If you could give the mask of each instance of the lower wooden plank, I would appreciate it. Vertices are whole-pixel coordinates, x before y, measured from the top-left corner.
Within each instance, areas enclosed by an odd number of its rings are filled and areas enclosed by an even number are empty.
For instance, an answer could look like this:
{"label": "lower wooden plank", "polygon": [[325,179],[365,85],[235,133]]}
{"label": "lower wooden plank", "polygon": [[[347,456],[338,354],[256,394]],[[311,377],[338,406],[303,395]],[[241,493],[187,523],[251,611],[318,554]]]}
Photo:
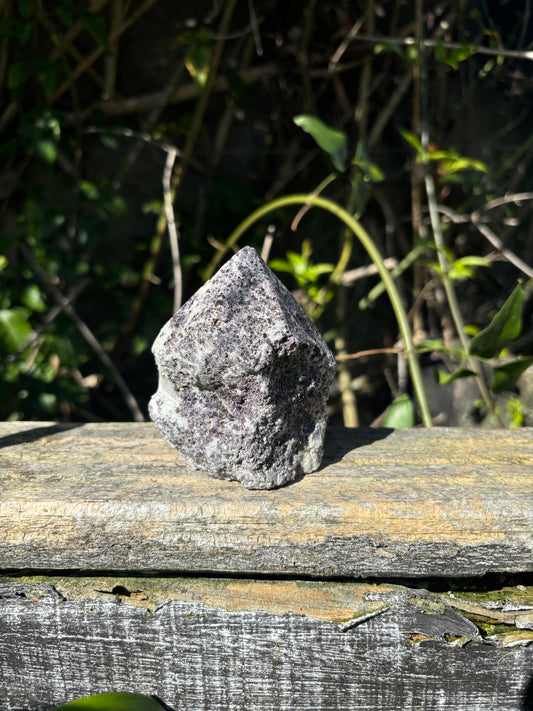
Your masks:
{"label": "lower wooden plank", "polygon": [[151,424],[121,423],[94,424],[0,423],[0,569],[67,570],[183,573],[189,571],[203,572],[306,575],[320,577],[386,577],[477,576],[492,572],[529,572],[533,558],[533,429],[502,431],[434,429],[419,430],[333,429],[327,432],[323,468],[290,486],[274,491],[247,491],[239,483],[216,480],[186,467]]}
{"label": "lower wooden plank", "polygon": [[[440,709],[519,711],[533,708],[533,637],[530,598],[532,589],[520,588],[476,596],[461,593],[437,595],[395,586],[218,580],[76,579],[51,578],[38,580],[0,580],[0,681],[2,711],[46,711],[67,700],[89,694],[117,690],[155,694],[176,711],[393,711],[420,711]],[[494,629],[486,626],[492,618]]]}

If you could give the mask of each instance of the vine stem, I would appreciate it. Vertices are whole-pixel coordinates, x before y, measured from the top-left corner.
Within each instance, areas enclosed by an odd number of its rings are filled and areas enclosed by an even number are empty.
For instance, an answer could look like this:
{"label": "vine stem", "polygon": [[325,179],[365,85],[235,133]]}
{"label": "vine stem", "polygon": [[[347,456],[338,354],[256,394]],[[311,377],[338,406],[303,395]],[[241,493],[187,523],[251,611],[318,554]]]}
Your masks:
{"label": "vine stem", "polygon": [[[433,426],[432,418],[409,322],[399,294],[393,279],[372,239],[358,221],[343,208],[331,200],[314,195],[302,194],[295,194],[278,198],[260,207],[239,224],[229,237],[223,248],[216,253],[204,273],[204,279],[210,278],[226,252],[234,246],[242,235],[256,222],[269,213],[289,205],[308,205],[324,209],[339,218],[358,239],[375,265],[386,289],[395,315],[404,345],[404,352],[408,362],[413,386],[419,406],[421,418],[425,427]],[[351,240],[347,240],[344,246],[333,276],[340,279],[347,264],[346,256],[351,245]]]}

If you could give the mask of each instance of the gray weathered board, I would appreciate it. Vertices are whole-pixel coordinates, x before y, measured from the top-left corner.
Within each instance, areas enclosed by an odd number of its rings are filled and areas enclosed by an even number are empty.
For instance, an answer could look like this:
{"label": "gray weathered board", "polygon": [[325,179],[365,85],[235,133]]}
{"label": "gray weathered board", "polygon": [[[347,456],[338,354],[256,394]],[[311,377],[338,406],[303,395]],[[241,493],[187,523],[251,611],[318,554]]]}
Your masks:
{"label": "gray weathered board", "polygon": [[323,711],[459,709],[463,711],[525,711],[533,706],[533,431],[431,430],[333,430],[328,433],[323,469],[286,488],[273,491],[252,491],[187,470],[150,424],[56,425],[49,423],[0,423],[0,711],[46,711],[72,698],[113,690],[155,694],[176,711]]}

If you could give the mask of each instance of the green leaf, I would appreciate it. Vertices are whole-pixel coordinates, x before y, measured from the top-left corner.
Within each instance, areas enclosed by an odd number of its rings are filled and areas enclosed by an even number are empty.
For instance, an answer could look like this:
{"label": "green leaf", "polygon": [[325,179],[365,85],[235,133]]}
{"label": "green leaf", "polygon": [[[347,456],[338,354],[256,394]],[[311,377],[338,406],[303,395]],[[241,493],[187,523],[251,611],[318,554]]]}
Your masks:
{"label": "green leaf", "polygon": [[28,286],[23,293],[21,299],[23,304],[31,311],[42,313],[47,310],[47,306],[42,296],[42,293],[37,285],[33,284]]}
{"label": "green leaf", "polygon": [[453,280],[455,279],[470,278],[474,276],[475,274],[473,267],[490,267],[490,262],[484,258],[473,255],[472,256],[468,256],[455,260],[448,272],[448,277]]}
{"label": "green leaf", "polygon": [[269,261],[268,266],[273,270],[274,270],[286,273],[292,273],[292,268],[290,264],[286,261],[278,258]]}
{"label": "green leaf", "polygon": [[93,181],[83,180],[79,184],[80,189],[87,199],[92,200],[99,200],[101,196],[100,189],[97,183]]}
{"label": "green leaf", "polygon": [[518,337],[522,328],[522,309],[525,292],[524,288],[520,283],[514,290],[502,307],[496,314],[488,326],[473,338],[470,344],[470,354],[480,357],[488,358],[497,356],[503,348]]}
{"label": "green leaf", "polygon": [[356,149],[356,153],[351,163],[356,166],[361,170],[366,181],[371,182],[380,182],[384,180],[385,176],[382,170],[375,164],[371,162],[366,151],[363,144],[359,142]]}
{"label": "green leaf", "polygon": [[45,162],[50,165],[54,163],[57,156],[57,145],[53,141],[46,139],[39,139],[35,144],[35,150],[37,155]]}
{"label": "green leaf", "polygon": [[458,156],[451,158],[444,158],[442,162],[442,168],[445,176],[455,173],[467,170],[476,170],[482,172],[487,172],[486,164],[481,161],[462,156]]}
{"label": "green leaf", "polygon": [[104,146],[110,150],[115,151],[119,148],[119,143],[116,137],[109,134],[102,133],[104,134],[99,134],[99,138],[101,142]]}
{"label": "green leaf", "polygon": [[318,263],[320,264],[311,265],[306,269],[303,275],[308,279],[314,283],[320,275],[331,273],[335,270],[335,265],[327,263]]}
{"label": "green leaf", "polygon": [[389,407],[389,408],[382,424],[383,427],[398,428],[410,428],[414,427],[415,415],[414,407],[411,398],[406,393],[396,398]]}
{"label": "green leaf", "polygon": [[411,146],[414,149],[418,159],[420,158],[423,152],[422,145],[417,137],[411,132],[405,129],[400,129],[400,133],[402,136]]}
{"label": "green leaf", "polygon": [[506,363],[501,366],[497,367],[494,371],[491,383],[491,390],[496,393],[506,390],[512,390],[521,374],[533,364],[533,356],[521,357],[513,361]]}
{"label": "green leaf", "polygon": [[20,124],[19,131],[25,146],[29,152],[34,153],[47,163],[52,164],[57,156],[58,144],[61,137],[61,128],[57,113],[50,109],[46,109],[33,116],[33,121],[31,114],[24,117]]}
{"label": "green leaf", "polygon": [[7,83],[8,89],[13,90],[17,89],[25,83],[33,74],[33,66],[27,62],[17,61],[11,64],[8,72]]}
{"label": "green leaf", "polygon": [[348,153],[348,144],[346,135],[341,131],[329,127],[316,117],[309,115],[300,115],[293,118],[295,124],[311,135],[320,148],[325,151],[329,155],[336,170],[342,172],[346,169],[346,165]]}
{"label": "green leaf", "polygon": [[115,692],[95,695],[72,701],[54,709],[54,711],[162,711],[162,706],[155,700],[144,695],[126,692]]}
{"label": "green leaf", "polygon": [[205,87],[209,74],[211,63],[211,50],[206,45],[201,45],[192,49],[188,54],[185,61],[186,67],[190,75],[200,89]]}
{"label": "green leaf", "polygon": [[445,373],[441,371],[438,371],[438,383],[441,385],[446,385],[456,380],[469,377],[476,375],[474,371],[466,368],[460,368],[452,373]]}
{"label": "green leaf", "polygon": [[465,266],[470,266],[487,267],[491,266],[491,262],[488,259],[474,255],[470,255],[458,259],[456,263],[460,263]]}
{"label": "green leaf", "polygon": [[13,353],[26,342],[32,330],[28,320],[28,310],[21,308],[14,308],[0,310],[0,349],[5,353]]}

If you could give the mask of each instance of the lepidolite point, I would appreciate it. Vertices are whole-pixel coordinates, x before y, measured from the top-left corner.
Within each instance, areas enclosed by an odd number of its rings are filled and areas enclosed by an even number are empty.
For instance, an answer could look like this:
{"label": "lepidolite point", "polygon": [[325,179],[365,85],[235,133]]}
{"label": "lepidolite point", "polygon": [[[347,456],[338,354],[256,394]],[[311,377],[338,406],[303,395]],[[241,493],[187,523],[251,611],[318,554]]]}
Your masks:
{"label": "lepidolite point", "polygon": [[326,404],[335,369],[335,360],[318,331],[286,288],[252,248],[245,247],[223,266],[163,327],[152,347],[159,373],[159,385],[149,404],[150,414],[166,441],[178,450],[185,462],[217,478],[240,481],[246,488],[267,489],[278,487],[318,468],[321,463],[327,418]]}

